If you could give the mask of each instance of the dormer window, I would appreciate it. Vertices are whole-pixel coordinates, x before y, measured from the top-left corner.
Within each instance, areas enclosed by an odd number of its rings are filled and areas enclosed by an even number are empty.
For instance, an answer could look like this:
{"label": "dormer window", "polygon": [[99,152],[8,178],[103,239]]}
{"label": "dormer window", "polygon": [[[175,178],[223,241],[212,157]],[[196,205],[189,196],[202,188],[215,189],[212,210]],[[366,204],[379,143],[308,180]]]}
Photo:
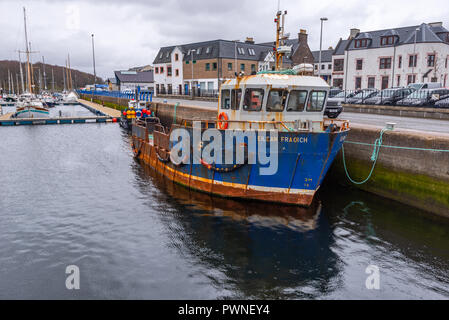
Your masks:
{"label": "dormer window", "polygon": [[393,45],[395,41],[395,36],[384,36],[382,37],[381,38],[381,44],[382,46]]}
{"label": "dormer window", "polygon": [[363,48],[368,46],[368,39],[362,39],[358,40],[355,40],[355,48]]}

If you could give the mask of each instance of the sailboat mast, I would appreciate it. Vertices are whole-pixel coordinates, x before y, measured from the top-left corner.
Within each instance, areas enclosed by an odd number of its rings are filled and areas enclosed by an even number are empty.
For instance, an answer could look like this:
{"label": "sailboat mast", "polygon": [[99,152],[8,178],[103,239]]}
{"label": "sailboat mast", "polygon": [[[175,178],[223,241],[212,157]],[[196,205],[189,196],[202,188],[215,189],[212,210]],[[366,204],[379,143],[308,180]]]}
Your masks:
{"label": "sailboat mast", "polygon": [[24,84],[24,80],[22,67],[20,51],[18,51],[19,59],[20,72],[21,84],[22,93],[26,92],[25,91]]}
{"label": "sailboat mast", "polygon": [[47,90],[46,73],[45,70],[45,61],[44,56],[42,56],[43,66],[43,76],[44,86],[44,90]]}
{"label": "sailboat mast", "polygon": [[[35,86],[34,77],[34,73],[33,66],[31,58],[31,55],[29,57],[29,61],[31,72],[31,82],[30,86],[32,87]],[[31,54],[31,46],[31,42],[29,42],[29,54]]]}
{"label": "sailboat mast", "polygon": [[55,88],[54,83],[55,85],[54,80],[54,73],[53,68],[51,69],[52,73],[52,92],[56,91],[55,90]]}
{"label": "sailboat mast", "polygon": [[29,93],[32,93],[31,79],[30,62],[30,50],[28,46],[28,40],[26,24],[26,10],[24,6],[23,10],[24,14],[24,23],[25,29],[24,27],[25,33],[25,39],[27,59],[27,85]]}
{"label": "sailboat mast", "polygon": [[68,53],[68,60],[69,76],[69,85],[71,91],[73,89],[73,85],[71,71],[70,60],[70,56]]}

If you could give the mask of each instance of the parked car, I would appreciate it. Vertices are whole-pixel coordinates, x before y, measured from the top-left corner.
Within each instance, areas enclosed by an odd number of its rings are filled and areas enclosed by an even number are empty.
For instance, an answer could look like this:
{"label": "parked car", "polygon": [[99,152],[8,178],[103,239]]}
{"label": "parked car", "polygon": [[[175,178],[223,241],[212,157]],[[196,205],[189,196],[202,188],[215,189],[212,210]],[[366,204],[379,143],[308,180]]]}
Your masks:
{"label": "parked car", "polygon": [[449,108],[449,97],[442,99],[436,102],[434,106],[434,107],[439,108]]}
{"label": "parked car", "polygon": [[324,113],[324,115],[328,117],[329,118],[337,118],[341,113],[343,111],[342,102],[338,100],[334,100],[333,98],[329,98],[327,101]]}
{"label": "parked car", "polygon": [[360,91],[357,91],[346,93],[344,90],[333,97],[331,97],[327,100],[334,101],[338,101],[341,103],[345,103],[346,100],[353,97],[355,95]]}
{"label": "parked car", "polygon": [[349,104],[360,104],[364,103],[365,99],[368,99],[377,94],[378,90],[376,89],[370,88],[368,89],[364,89],[360,90],[357,94],[350,98],[346,100],[346,103]]}
{"label": "parked car", "polygon": [[449,89],[441,88],[436,89],[424,89],[418,90],[414,92],[405,98],[401,100],[396,103],[397,105],[408,106],[414,106],[418,107],[423,106],[432,106],[438,101],[449,97]]}
{"label": "parked car", "polygon": [[364,104],[379,105],[396,105],[396,102],[403,99],[408,96],[416,90],[412,88],[408,88],[398,87],[396,88],[385,89],[376,93],[376,94],[371,97],[364,100]]}
{"label": "parked car", "polygon": [[339,94],[340,93],[344,91],[338,88],[331,88],[329,91],[329,98],[332,98]]}
{"label": "parked car", "polygon": [[442,88],[442,87],[441,83],[435,82],[427,82],[425,83],[419,83],[409,84],[408,87],[416,90],[429,89],[433,89]]}

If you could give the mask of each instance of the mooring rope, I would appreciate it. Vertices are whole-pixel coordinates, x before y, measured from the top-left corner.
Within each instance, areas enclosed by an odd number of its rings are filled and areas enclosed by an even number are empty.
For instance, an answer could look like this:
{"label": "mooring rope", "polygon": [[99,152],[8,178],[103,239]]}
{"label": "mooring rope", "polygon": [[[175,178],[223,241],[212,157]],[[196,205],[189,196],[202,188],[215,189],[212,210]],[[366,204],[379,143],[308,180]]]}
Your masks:
{"label": "mooring rope", "polygon": [[382,141],[384,132],[385,132],[392,129],[384,128],[380,131],[380,135],[378,139],[376,139],[373,145],[374,146],[373,151],[371,158],[371,161],[373,161],[373,165],[372,166],[369,174],[365,180],[361,181],[356,181],[352,179],[348,171],[346,163],[345,156],[344,145],[342,145],[342,154],[344,167],[347,178],[353,183],[357,185],[361,185],[369,181],[374,171],[378,158],[381,146],[382,146]]}

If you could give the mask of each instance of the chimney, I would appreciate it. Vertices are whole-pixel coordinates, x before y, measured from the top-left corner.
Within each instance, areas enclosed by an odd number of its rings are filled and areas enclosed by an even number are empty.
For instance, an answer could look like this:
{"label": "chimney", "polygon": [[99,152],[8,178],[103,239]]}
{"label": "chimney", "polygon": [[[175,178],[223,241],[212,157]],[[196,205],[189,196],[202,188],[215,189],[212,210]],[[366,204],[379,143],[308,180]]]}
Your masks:
{"label": "chimney", "polygon": [[255,44],[254,38],[252,37],[247,37],[245,41],[245,43],[250,44]]}
{"label": "chimney", "polygon": [[303,29],[300,29],[300,32],[298,34],[298,41],[299,43],[303,43],[307,44],[308,36],[307,31]]}
{"label": "chimney", "polygon": [[355,28],[351,28],[353,29],[350,29],[350,35],[348,39],[349,40],[353,39],[359,32],[360,34],[360,29]]}
{"label": "chimney", "polygon": [[428,25],[435,28],[436,27],[442,27],[443,23],[441,22],[431,22],[433,23],[428,23]]}

